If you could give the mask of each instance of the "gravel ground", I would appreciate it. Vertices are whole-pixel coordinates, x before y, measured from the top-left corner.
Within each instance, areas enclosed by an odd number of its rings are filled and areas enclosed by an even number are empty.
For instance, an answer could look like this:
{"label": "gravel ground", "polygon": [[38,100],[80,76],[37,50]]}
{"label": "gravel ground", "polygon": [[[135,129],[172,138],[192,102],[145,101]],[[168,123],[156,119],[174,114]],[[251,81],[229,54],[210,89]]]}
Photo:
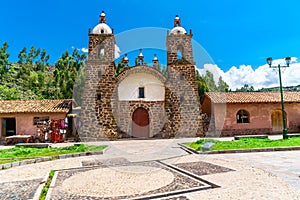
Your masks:
{"label": "gravel ground", "polygon": [[183,196],[177,196],[179,197],[175,197],[163,199],[161,200],[189,200],[187,197]]}
{"label": "gravel ground", "polygon": [[[194,188],[199,188],[205,184],[181,174],[155,162],[146,162],[144,163],[133,163],[122,166],[106,168],[107,167],[95,169],[95,168],[71,170],[59,172],[52,195],[52,199],[124,199],[143,196],[166,193]],[[94,178],[87,175],[91,173]],[[86,181],[82,181],[84,177]]]}
{"label": "gravel ground", "polygon": [[216,159],[215,157],[194,155],[182,158],[176,161],[176,163],[205,161],[206,162],[211,163],[236,170],[231,172],[212,174],[202,176],[204,179],[214,183],[222,187],[214,189],[190,193],[186,195],[189,199],[193,200],[204,199],[215,199],[230,200],[234,199],[243,200],[253,199],[266,200],[300,200],[300,194],[295,187],[292,186],[278,177],[268,172],[263,170],[238,163],[233,162],[220,159]]}
{"label": "gravel ground", "polygon": [[[169,164],[173,164],[183,168],[196,174],[202,174],[201,178],[221,186],[220,188],[210,189],[189,193],[179,194],[175,197],[163,197],[162,199],[178,200],[220,199],[224,200],[239,199],[246,200],[250,199],[269,200],[278,199],[283,200],[287,199],[295,200],[300,199],[300,195],[298,190],[280,178],[264,170],[251,165],[247,162],[241,161],[239,163],[234,159],[229,160],[225,159],[220,156],[198,155],[188,155],[183,151],[176,147],[177,140],[170,144],[163,146],[164,140],[158,141],[133,141],[115,142],[113,146],[102,155],[76,158],[72,158],[22,166],[0,171],[0,199],[27,199],[33,196],[32,191],[37,187],[39,183],[51,169],[80,168],[83,164],[84,166],[103,165],[100,167],[92,169],[97,169],[109,166],[121,165],[125,166],[130,165],[129,161],[134,161],[159,160],[169,158],[176,156],[183,156],[163,161]],[[198,182],[183,175],[179,174],[180,178],[176,177],[178,173],[172,172],[174,179],[172,183],[159,189],[165,191],[178,189],[177,186],[182,188],[193,181],[199,184]],[[197,169],[201,171],[195,163],[206,162],[201,164],[207,165],[211,164],[234,170],[224,173],[216,173],[212,171],[197,172]],[[100,197],[71,195],[66,192],[66,196],[63,198],[56,197],[56,199],[103,199]],[[272,153],[271,155],[275,157],[283,163],[287,164],[284,153]],[[248,162],[256,162],[250,156]],[[170,186],[177,179],[178,183],[174,184],[172,189]],[[297,163],[290,163],[290,165],[297,167]],[[149,192],[158,193],[159,191],[154,190]],[[298,158],[298,154],[290,153]],[[297,160],[291,157],[291,162]],[[257,159],[264,159],[264,157],[258,157]],[[147,165],[150,167],[158,167],[151,165]],[[76,184],[82,180],[79,180],[73,184]],[[193,183],[188,187],[194,187]],[[162,168],[167,171],[171,169]],[[161,151],[154,151],[159,148]],[[242,154],[248,158],[247,154]],[[93,181],[98,182],[95,178]],[[148,154],[143,153],[148,151]],[[68,170],[69,173],[73,170]],[[110,161],[104,159],[111,159]],[[127,145],[129,149],[126,149]]]}

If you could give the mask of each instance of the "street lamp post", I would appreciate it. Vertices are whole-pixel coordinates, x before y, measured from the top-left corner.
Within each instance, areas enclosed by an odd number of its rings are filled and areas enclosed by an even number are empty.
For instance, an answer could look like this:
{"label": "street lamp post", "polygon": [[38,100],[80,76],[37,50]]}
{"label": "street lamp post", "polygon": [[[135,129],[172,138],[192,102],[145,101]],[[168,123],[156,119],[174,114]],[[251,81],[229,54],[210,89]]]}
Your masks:
{"label": "street lamp post", "polygon": [[279,63],[278,66],[272,66],[272,58],[270,57],[266,59],[268,64],[270,67],[271,68],[278,68],[279,74],[280,89],[281,99],[282,112],[283,124],[283,139],[287,139],[288,137],[287,125],[286,120],[286,116],[284,106],[284,101],[282,85],[281,74],[281,68],[289,67],[289,65],[291,61],[291,57],[287,57],[285,58],[286,64],[286,66],[281,66]]}

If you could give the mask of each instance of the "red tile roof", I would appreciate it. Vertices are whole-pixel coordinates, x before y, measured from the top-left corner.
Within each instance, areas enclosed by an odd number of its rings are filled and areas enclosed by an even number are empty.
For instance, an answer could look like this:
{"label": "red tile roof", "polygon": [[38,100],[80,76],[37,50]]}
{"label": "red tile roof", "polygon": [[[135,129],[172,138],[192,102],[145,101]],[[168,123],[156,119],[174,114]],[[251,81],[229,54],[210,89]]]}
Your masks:
{"label": "red tile roof", "polygon": [[51,112],[68,113],[72,106],[72,100],[0,100],[0,113],[49,113]]}
{"label": "red tile roof", "polygon": [[[204,99],[205,97],[210,98],[213,103],[276,103],[281,102],[281,99],[280,92],[230,92],[226,93],[220,92],[207,92],[209,93],[205,93]],[[284,92],[284,102],[300,102],[300,92]]]}

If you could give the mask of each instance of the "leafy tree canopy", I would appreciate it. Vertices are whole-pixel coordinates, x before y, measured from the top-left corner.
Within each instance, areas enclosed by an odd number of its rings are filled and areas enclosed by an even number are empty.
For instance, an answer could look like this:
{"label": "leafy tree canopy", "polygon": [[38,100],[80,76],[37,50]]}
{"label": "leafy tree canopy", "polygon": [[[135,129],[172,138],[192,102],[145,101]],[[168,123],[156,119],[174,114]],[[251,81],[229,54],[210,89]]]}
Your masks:
{"label": "leafy tree canopy", "polygon": [[[50,57],[47,53],[45,49],[35,48],[33,45],[29,50],[25,47],[18,53],[18,61],[15,63],[10,63],[9,60],[8,45],[5,41],[0,48],[0,100],[41,99],[68,99],[72,98],[73,92],[73,87],[78,77],[82,79],[79,75],[82,70],[84,62],[86,59],[86,54],[80,54],[76,48],[71,54],[67,51],[63,53],[59,59],[55,62],[55,66],[50,66],[48,62]],[[78,82],[77,85],[81,85]]]}

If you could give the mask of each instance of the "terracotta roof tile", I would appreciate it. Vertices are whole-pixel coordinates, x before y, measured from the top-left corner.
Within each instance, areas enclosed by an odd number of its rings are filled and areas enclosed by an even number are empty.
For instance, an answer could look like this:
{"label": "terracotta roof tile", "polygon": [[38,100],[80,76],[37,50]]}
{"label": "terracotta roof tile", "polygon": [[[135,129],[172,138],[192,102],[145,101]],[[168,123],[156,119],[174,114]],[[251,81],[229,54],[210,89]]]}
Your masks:
{"label": "terracotta roof tile", "polygon": [[[208,97],[214,103],[276,103],[281,102],[281,99],[280,92],[231,92],[227,93],[217,92],[207,92],[209,93],[205,93],[205,97]],[[300,102],[300,92],[284,92],[284,102]]]}
{"label": "terracotta roof tile", "polygon": [[27,113],[31,112],[38,113],[60,112],[67,113],[71,108],[72,104],[72,100],[0,100],[0,113]]}

